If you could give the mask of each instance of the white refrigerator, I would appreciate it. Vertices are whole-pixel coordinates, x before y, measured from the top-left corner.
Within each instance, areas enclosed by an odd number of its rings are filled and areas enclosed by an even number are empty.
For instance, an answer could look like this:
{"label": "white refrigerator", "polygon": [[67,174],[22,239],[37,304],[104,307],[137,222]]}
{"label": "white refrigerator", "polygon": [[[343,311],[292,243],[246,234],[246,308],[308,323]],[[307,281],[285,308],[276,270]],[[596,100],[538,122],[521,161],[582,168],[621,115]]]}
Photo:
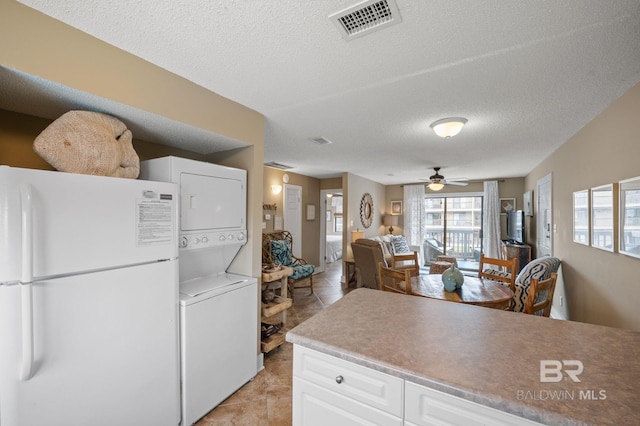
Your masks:
{"label": "white refrigerator", "polygon": [[0,166],[0,426],[71,425],[176,425],[180,424],[179,387],[177,188],[175,184],[15,168]]}

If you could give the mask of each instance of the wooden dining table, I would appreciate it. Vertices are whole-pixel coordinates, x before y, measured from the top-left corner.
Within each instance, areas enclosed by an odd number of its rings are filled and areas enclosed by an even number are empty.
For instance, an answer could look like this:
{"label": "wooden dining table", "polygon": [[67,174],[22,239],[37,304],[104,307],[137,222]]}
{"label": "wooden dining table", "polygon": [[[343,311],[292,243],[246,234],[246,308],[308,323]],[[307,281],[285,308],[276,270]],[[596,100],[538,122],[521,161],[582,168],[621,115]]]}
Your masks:
{"label": "wooden dining table", "polygon": [[471,276],[465,276],[462,287],[451,292],[445,291],[441,274],[421,274],[411,278],[411,290],[413,294],[425,297],[461,303],[483,306],[498,309],[507,309],[513,296],[513,292],[506,286],[497,281]]}

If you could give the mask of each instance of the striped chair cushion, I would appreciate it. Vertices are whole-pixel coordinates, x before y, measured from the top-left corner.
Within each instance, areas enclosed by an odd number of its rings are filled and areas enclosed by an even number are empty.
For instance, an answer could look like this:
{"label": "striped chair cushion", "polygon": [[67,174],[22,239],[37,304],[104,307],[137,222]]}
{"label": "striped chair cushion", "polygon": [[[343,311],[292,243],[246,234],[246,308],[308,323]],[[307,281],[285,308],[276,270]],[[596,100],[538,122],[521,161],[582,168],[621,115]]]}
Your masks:
{"label": "striped chair cushion", "polygon": [[550,278],[552,272],[557,272],[560,265],[560,261],[557,257],[546,256],[532,261],[525,266],[516,278],[515,289],[515,294],[514,298],[515,302],[514,309],[515,312],[523,312],[525,303],[528,296],[529,287],[531,283],[531,279],[535,278],[539,280],[544,280]]}

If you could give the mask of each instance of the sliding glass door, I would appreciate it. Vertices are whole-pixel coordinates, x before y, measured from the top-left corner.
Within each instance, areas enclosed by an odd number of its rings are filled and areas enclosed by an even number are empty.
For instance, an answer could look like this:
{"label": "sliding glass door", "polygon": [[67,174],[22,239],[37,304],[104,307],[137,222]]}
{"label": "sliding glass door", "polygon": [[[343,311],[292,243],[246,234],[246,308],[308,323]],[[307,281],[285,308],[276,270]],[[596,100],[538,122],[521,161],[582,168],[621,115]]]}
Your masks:
{"label": "sliding glass door", "polygon": [[482,233],[482,195],[465,195],[463,196],[448,195],[438,196],[426,196],[424,201],[426,217],[425,230],[424,253],[427,266],[437,260],[437,256],[441,255],[454,256],[457,260],[460,269],[477,270],[482,243],[481,239]]}

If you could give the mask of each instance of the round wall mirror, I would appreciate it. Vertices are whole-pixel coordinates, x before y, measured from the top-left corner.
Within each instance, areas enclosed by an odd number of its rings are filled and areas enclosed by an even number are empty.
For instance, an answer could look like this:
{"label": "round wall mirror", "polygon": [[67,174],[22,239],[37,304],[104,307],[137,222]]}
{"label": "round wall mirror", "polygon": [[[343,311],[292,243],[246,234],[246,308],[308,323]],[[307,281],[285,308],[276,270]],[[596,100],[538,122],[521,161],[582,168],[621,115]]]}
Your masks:
{"label": "round wall mirror", "polygon": [[361,203],[360,210],[360,214],[361,222],[364,228],[368,228],[371,226],[373,219],[373,201],[371,196],[369,193],[365,193],[362,198]]}

